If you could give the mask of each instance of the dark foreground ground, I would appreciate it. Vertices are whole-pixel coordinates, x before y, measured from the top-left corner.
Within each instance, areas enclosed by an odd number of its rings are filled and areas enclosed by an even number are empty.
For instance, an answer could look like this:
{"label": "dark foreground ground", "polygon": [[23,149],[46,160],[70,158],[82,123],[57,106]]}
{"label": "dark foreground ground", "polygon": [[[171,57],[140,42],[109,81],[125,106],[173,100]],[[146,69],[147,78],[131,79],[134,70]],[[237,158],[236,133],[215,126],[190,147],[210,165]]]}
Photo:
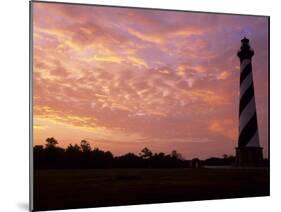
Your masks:
{"label": "dark foreground ground", "polygon": [[269,195],[269,170],[265,168],[253,169],[209,169],[205,168],[195,169],[182,169],[103,169],[81,170],[36,170],[34,173],[34,210],[63,209],[93,207],[134,204],[155,203],[181,201],[202,200],[222,198],[236,198],[241,197],[264,196]]}

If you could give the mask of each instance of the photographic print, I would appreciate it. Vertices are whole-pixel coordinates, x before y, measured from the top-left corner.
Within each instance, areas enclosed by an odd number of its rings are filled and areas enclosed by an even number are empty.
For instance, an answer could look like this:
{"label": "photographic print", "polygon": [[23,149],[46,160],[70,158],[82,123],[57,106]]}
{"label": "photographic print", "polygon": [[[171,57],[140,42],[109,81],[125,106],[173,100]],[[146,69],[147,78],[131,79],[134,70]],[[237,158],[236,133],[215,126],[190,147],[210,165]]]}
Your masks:
{"label": "photographic print", "polygon": [[31,30],[31,140],[30,191],[31,210],[51,210],[188,201],[265,196],[269,196],[269,16],[228,14],[110,6],[32,1],[30,6],[31,18],[30,26]]}

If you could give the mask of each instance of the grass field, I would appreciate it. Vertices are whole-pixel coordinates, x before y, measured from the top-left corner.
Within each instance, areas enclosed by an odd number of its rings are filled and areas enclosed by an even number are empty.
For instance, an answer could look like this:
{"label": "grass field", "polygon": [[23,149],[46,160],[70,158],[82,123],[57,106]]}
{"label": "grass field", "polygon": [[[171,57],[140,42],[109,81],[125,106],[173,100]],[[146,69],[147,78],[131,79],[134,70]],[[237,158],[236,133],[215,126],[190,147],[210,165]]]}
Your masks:
{"label": "grass field", "polygon": [[92,207],[119,205],[168,202],[181,201],[202,200],[222,198],[232,198],[258,196],[265,196],[269,195],[269,170],[265,168],[255,169],[208,169],[204,168],[196,169],[185,169],[103,169],[81,170],[35,170],[34,175],[34,209],[39,210]]}

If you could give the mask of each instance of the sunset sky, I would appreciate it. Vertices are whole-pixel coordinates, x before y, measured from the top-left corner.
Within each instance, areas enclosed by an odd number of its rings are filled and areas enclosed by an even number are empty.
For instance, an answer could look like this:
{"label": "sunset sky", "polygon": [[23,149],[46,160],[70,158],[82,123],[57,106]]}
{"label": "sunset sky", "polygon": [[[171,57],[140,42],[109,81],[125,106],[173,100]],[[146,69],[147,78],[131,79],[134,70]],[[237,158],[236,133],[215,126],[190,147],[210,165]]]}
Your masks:
{"label": "sunset sky", "polygon": [[111,151],[115,156],[129,152],[137,153],[146,146],[153,151],[169,153],[175,149],[187,159],[198,157],[202,159],[212,156],[220,156],[224,154],[234,154],[238,138],[238,117],[240,64],[237,55],[241,40],[245,35],[250,39],[250,43],[255,52],[253,59],[253,69],[260,142],[267,158],[268,138],[268,25],[267,18],[261,17],[199,13],[136,9],[33,2],[34,19],[33,26],[34,47],[33,52],[34,145],[44,144],[47,137],[55,137],[63,148],[72,143],[79,143],[84,138],[94,147]]}

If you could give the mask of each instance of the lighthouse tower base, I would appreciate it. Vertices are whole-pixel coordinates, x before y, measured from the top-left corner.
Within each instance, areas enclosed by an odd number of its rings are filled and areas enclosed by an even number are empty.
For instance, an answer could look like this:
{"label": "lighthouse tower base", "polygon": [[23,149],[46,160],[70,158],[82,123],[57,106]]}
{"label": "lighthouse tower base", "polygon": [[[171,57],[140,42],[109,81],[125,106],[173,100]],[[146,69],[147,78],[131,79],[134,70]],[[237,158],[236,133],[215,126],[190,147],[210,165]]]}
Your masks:
{"label": "lighthouse tower base", "polygon": [[261,166],[263,161],[263,148],[259,147],[237,147],[236,150],[236,165],[239,166]]}

